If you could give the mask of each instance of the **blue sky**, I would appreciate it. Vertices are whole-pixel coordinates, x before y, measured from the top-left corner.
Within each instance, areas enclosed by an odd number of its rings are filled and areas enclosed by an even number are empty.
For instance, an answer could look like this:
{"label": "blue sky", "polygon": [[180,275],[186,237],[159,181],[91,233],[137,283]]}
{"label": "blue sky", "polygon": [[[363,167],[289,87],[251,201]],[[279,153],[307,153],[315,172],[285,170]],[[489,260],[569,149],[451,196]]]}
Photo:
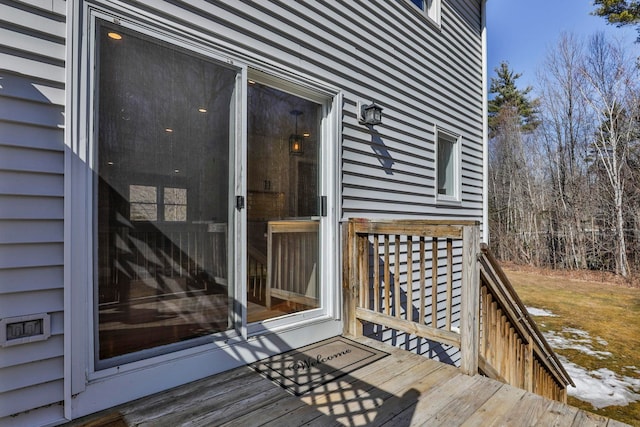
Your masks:
{"label": "blue sky", "polygon": [[603,31],[608,35],[622,40],[629,49],[636,51],[635,55],[640,56],[640,44],[634,43],[637,33],[634,28],[617,28],[611,25],[607,25],[605,19],[590,15],[594,8],[592,0],[487,0],[487,22],[488,68],[489,78],[495,77],[494,69],[504,60],[508,62],[512,71],[524,74],[517,82],[519,88],[524,89],[527,85],[536,86],[536,71],[542,64],[549,49],[556,45],[562,32],[569,32],[585,38],[598,31]]}

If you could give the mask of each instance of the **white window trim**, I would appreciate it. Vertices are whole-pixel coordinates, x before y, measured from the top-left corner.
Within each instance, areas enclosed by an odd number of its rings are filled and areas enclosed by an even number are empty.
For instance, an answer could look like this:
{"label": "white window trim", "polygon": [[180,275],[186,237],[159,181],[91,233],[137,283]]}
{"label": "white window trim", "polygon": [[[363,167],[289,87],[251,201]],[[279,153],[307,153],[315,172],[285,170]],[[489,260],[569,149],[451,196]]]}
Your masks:
{"label": "white window trim", "polygon": [[442,0],[424,0],[424,7],[420,8],[417,6],[410,0],[405,0],[410,4],[413,9],[418,10],[433,24],[440,29],[441,25],[441,18]]}
{"label": "white window trim", "polygon": [[[462,176],[462,136],[436,125],[434,133],[434,195],[436,203],[439,204],[460,205],[462,201],[461,196],[462,192],[461,188]],[[451,138],[455,139],[453,153],[453,164],[454,190],[453,195],[443,195],[438,193],[438,174],[440,165],[438,163],[438,146],[439,136],[443,134]]]}

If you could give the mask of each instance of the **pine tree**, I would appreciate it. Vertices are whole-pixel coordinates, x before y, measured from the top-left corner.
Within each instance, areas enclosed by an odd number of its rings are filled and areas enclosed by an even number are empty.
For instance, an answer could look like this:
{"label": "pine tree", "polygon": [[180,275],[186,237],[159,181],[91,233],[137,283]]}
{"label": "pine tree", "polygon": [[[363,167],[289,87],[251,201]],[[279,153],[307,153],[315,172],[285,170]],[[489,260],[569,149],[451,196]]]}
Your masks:
{"label": "pine tree", "polygon": [[506,108],[514,111],[515,115],[519,118],[520,126],[520,130],[525,133],[533,131],[539,124],[537,114],[538,100],[530,100],[528,96],[532,89],[528,87],[523,90],[518,89],[516,85],[516,80],[521,77],[521,74],[516,74],[509,69],[508,63],[502,62],[500,66],[495,69],[497,77],[491,79],[490,94],[496,94],[488,103],[488,123],[491,135],[495,135],[499,121],[498,117],[501,111]]}
{"label": "pine tree", "polygon": [[632,25],[640,23],[640,1],[614,0],[594,0],[594,6],[598,6],[593,13],[594,15],[603,17],[607,19],[608,23],[618,25],[616,26]]}

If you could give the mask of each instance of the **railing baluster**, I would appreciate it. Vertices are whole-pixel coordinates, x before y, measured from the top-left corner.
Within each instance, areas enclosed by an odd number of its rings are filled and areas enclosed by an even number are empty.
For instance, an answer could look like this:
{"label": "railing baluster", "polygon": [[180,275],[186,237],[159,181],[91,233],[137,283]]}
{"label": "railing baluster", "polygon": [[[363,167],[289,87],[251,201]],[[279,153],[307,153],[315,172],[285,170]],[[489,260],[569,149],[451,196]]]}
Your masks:
{"label": "railing baluster", "polygon": [[400,294],[401,296],[400,283],[400,235],[395,235],[394,254],[395,255],[394,260],[394,306],[395,316],[400,319],[401,305],[401,301]]}
{"label": "railing baluster", "polygon": [[432,300],[431,305],[432,309],[431,318],[431,325],[433,328],[437,328],[437,321],[438,289],[438,241],[437,237],[433,237],[432,242],[432,279],[431,288]]}
{"label": "railing baluster", "polygon": [[413,280],[412,276],[413,270],[413,247],[412,236],[408,235],[407,238],[407,291],[406,314],[406,319],[412,321],[413,321]]}
{"label": "railing baluster", "polygon": [[420,238],[420,302],[419,317],[420,315],[419,324],[425,324],[425,308],[426,302],[425,297],[426,277],[425,270],[426,266],[425,259],[425,239],[422,235]]}
{"label": "railing baluster", "polygon": [[369,262],[368,239],[366,235],[362,236],[364,237],[359,238],[359,243],[358,256],[361,261],[360,272],[361,277],[359,282],[362,284],[361,295],[361,302],[360,306],[364,308],[370,308],[369,291],[370,288],[369,283]]}
{"label": "railing baluster", "polygon": [[375,233],[373,241],[373,253],[374,281],[374,311],[380,312],[380,279],[379,256],[379,235]]}
{"label": "railing baluster", "polygon": [[448,238],[447,241],[447,285],[446,292],[447,290],[446,303],[446,329],[451,331],[452,313],[452,301],[453,279],[453,260],[452,239]]}
{"label": "railing baluster", "polygon": [[384,258],[384,275],[385,297],[385,314],[390,315],[391,309],[391,304],[390,297],[391,293],[390,272],[390,252],[389,235],[385,233],[384,240],[384,247],[385,251]]}

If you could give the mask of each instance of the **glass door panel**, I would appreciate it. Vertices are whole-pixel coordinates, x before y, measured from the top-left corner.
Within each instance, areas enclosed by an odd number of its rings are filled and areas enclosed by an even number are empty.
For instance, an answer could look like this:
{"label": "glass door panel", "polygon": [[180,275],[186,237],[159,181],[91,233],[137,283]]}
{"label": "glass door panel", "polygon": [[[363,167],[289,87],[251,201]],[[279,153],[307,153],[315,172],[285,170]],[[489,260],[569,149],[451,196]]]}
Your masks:
{"label": "glass door panel", "polygon": [[[95,192],[97,234],[96,305],[97,328],[96,357],[98,367],[114,365],[114,358],[152,349],[156,352],[166,352],[195,344],[193,339],[234,328],[230,321],[234,291],[228,273],[229,235],[229,153],[234,91],[237,72],[196,54],[123,28],[103,25],[98,27],[97,80],[97,183]],[[144,356],[139,353],[130,357],[135,360]]]}
{"label": "glass door panel", "polygon": [[319,153],[321,105],[263,84],[250,82],[248,87],[247,192],[247,321],[251,323],[319,307],[320,303],[318,267],[319,263]]}

